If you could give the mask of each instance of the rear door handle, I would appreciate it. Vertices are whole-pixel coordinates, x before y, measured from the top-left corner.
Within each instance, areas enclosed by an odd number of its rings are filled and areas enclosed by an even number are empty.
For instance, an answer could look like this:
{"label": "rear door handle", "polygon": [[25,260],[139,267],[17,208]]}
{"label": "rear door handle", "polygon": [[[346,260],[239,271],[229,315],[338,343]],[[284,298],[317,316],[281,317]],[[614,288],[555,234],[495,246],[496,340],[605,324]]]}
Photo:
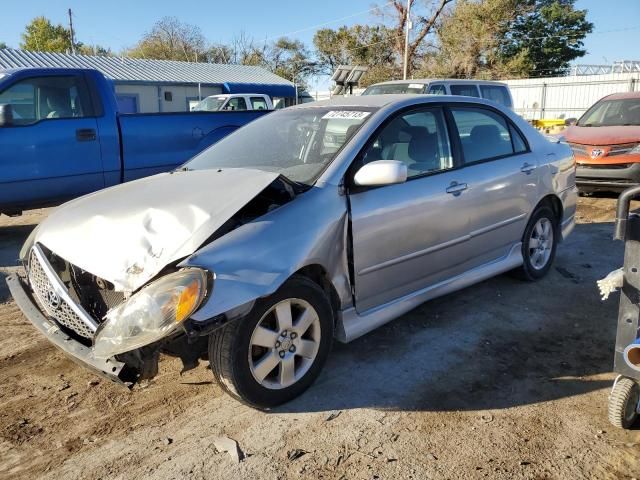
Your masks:
{"label": "rear door handle", "polygon": [[527,163],[524,163],[520,170],[524,173],[529,174],[537,168],[536,165],[531,164]]}
{"label": "rear door handle", "polygon": [[468,185],[465,183],[459,183],[455,181],[451,183],[449,187],[447,187],[446,192],[455,196],[459,196],[462,192],[468,188]]}
{"label": "rear door handle", "polygon": [[95,141],[97,137],[96,135],[96,131],[97,130],[88,128],[89,129],[77,129],[76,132],[76,139],[79,141]]}

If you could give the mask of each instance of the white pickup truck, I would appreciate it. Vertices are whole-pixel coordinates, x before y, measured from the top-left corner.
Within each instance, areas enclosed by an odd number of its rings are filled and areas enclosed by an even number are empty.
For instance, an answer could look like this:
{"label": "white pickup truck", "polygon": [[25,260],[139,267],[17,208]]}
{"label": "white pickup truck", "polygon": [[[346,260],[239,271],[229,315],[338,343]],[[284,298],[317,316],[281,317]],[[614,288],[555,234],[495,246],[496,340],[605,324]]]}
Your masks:
{"label": "white pickup truck", "polygon": [[231,111],[254,110],[273,110],[274,108],[271,98],[267,95],[261,94],[221,94],[217,95],[208,96],[192,107],[191,111]]}

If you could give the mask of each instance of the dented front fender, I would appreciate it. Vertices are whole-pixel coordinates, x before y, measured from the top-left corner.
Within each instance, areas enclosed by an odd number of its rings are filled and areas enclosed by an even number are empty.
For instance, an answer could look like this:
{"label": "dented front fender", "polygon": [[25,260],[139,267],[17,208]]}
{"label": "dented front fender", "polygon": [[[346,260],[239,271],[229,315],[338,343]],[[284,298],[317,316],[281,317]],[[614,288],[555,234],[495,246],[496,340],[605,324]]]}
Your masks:
{"label": "dented front fender", "polygon": [[347,209],[345,197],[338,194],[336,186],[328,185],[322,187],[315,187],[300,195],[292,202],[234,230],[204,247],[184,261],[179,265],[205,268],[215,275],[213,290],[208,300],[191,318],[195,323],[205,324],[221,314],[247,313],[243,306],[249,306],[257,299],[274,293],[289,277],[302,268],[311,265],[318,265],[323,268],[338,295],[342,308],[351,305],[351,297],[346,254],[347,222]]}

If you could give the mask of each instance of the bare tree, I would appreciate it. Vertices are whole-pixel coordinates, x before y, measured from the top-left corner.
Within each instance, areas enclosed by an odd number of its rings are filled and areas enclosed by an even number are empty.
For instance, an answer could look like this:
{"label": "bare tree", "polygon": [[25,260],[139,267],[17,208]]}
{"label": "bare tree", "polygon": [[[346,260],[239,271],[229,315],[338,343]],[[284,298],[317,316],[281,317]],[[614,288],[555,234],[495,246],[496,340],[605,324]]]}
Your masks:
{"label": "bare tree", "polygon": [[150,59],[177,60],[195,62],[206,61],[206,40],[199,27],[181,22],[175,17],[165,17],[156,22],[150,31],[146,33],[133,49],[129,51],[129,56]]}
{"label": "bare tree", "polygon": [[390,20],[389,27],[393,33],[390,39],[398,55],[398,58],[402,58],[404,54],[405,33],[409,17],[412,21],[412,34],[407,48],[409,73],[414,70],[427,48],[425,41],[430,34],[435,33],[435,29],[441,16],[448,4],[455,0],[409,0],[411,8],[410,15],[407,15],[407,2],[403,0],[394,0],[384,8],[379,8],[378,13],[385,23]]}

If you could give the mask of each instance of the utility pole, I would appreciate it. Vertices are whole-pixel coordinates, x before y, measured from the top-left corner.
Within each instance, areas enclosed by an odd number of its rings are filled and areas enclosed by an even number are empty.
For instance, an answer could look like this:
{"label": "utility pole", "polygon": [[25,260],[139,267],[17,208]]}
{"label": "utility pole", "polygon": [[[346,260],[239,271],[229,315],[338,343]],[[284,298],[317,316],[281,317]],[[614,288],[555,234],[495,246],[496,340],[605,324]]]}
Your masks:
{"label": "utility pole", "polygon": [[412,0],[407,0],[406,15],[406,29],[404,51],[404,62],[403,79],[405,80],[407,79],[408,63],[409,36],[412,25],[410,18],[410,11]]}
{"label": "utility pole", "polygon": [[74,56],[76,53],[75,46],[75,42],[73,26],[72,17],[72,11],[69,7],[68,11],[69,25],[70,35],[71,47],[71,51]]}

